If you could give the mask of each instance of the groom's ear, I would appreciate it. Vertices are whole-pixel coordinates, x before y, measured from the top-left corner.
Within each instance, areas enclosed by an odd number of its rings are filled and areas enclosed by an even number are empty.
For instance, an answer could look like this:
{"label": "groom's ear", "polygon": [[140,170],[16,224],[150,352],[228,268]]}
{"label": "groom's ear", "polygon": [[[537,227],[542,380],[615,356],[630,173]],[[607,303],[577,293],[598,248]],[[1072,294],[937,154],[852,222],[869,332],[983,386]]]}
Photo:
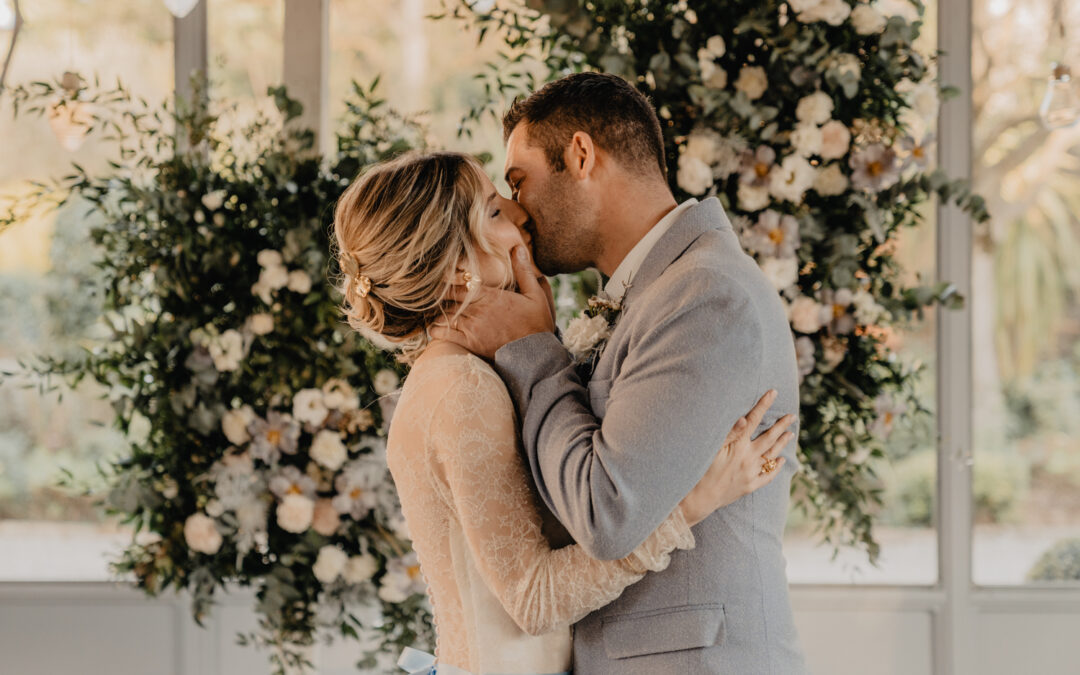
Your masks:
{"label": "groom's ear", "polygon": [[567,151],[566,164],[572,176],[581,180],[591,177],[596,167],[597,159],[597,147],[589,134],[583,131],[577,131],[572,137]]}

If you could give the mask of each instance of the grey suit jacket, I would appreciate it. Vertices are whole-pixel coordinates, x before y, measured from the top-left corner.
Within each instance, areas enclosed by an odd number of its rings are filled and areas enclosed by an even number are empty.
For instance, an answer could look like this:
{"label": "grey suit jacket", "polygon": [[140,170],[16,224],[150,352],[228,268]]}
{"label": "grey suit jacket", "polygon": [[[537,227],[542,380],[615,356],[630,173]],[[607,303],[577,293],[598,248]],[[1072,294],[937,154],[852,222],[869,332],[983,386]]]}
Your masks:
{"label": "grey suit jacket", "polygon": [[[798,413],[797,365],[792,337],[781,300],[752,258],[743,252],[720,203],[713,197],[689,208],[653,247],[624,297],[624,310],[587,386],[579,381],[567,352],[552,333],[536,334],[502,347],[494,361],[509,389],[521,417],[523,443],[540,496],[579,544],[598,559],[618,559],[631,553],[670,513],[701,478],[735,422],[771,387],[780,392],[759,433],[786,413]],[[783,452],[788,461],[772,484],[731,504],[695,526],[696,549],[676,552],[667,570],[648,575],[610,605],[585,617],[574,628],[574,662],[577,675],[797,675],[806,672],[794,625],[781,546],[796,458],[794,441]]]}

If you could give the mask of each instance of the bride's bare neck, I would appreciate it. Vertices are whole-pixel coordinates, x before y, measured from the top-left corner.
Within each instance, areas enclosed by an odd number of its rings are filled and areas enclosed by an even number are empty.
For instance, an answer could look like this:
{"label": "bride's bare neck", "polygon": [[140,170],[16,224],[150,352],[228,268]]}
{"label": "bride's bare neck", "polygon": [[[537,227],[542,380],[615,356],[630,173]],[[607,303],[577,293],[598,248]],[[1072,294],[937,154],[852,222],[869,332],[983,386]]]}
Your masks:
{"label": "bride's bare neck", "polygon": [[414,364],[414,367],[427,360],[445,355],[454,354],[469,354],[468,350],[455,343],[449,341],[436,339],[431,341]]}

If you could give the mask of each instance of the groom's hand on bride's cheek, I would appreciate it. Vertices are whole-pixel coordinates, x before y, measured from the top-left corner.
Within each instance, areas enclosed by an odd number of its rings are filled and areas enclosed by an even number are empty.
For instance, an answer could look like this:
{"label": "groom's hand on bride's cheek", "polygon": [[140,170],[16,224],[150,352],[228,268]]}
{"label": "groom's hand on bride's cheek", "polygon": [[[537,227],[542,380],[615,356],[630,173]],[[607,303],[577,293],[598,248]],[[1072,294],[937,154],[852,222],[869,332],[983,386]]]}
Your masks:
{"label": "groom's hand on bride's cheek", "polygon": [[430,331],[432,337],[457,343],[475,354],[492,360],[496,351],[504,345],[536,333],[553,332],[555,326],[552,296],[550,286],[542,276],[538,280],[536,271],[525,246],[517,246],[511,256],[518,292],[482,287],[476,291],[476,298],[459,315],[458,310],[467,293],[464,288],[455,288],[451,305],[446,308],[446,320],[436,321]]}

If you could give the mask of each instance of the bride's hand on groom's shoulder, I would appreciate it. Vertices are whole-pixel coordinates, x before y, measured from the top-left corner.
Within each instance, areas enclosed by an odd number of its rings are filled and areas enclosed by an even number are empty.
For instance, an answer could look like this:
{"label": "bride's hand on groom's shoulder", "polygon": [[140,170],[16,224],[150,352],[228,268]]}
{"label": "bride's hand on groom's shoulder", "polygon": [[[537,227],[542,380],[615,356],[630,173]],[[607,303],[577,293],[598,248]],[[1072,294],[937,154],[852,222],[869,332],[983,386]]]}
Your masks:
{"label": "bride's hand on groom's shoulder", "polygon": [[681,503],[684,516],[690,526],[698,523],[713,512],[766,485],[773,480],[786,460],[780,454],[793,437],[793,433],[787,430],[796,420],[794,415],[784,415],[772,427],[752,440],[751,436],[776,398],[776,390],[769,390],[747,415],[739,419],[727,436],[723,445],[704,476]]}
{"label": "bride's hand on groom's shoulder", "polygon": [[463,312],[458,312],[469,292],[464,286],[455,288],[445,311],[445,320],[435,321],[430,330],[431,337],[456,343],[481,357],[491,360],[499,348],[516,340],[541,332],[554,332],[555,324],[552,290],[546,278],[539,274],[532,262],[525,247],[520,246],[515,249],[512,259],[517,288],[517,292],[482,286],[472,292],[475,298],[466,305]]}

